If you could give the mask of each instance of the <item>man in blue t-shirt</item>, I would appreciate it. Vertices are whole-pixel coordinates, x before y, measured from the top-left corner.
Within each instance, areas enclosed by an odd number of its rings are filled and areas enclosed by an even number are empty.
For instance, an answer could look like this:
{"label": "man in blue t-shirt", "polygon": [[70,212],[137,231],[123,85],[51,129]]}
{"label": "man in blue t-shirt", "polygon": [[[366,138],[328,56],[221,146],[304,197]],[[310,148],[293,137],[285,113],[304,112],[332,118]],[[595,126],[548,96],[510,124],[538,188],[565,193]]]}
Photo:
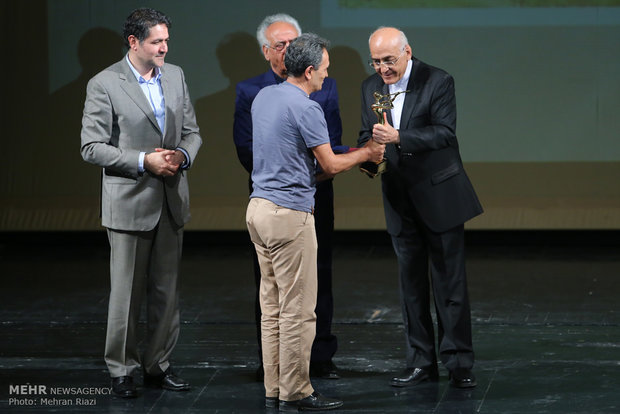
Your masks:
{"label": "man in blue t-shirt", "polygon": [[[239,160],[247,172],[251,175],[253,166],[251,106],[258,92],[264,87],[285,82],[287,75],[284,59],[285,52],[289,42],[303,33],[297,20],[288,14],[279,13],[266,16],[257,28],[256,37],[265,59],[269,64],[269,70],[262,74],[239,82],[236,87],[236,93],[233,132],[233,136]],[[315,227],[318,244],[317,267],[318,284],[316,312],[316,333],[311,352],[310,376],[328,379],[339,379],[339,374],[333,359],[338,347],[337,337],[333,334],[331,328],[334,309],[334,300],[332,290],[332,239],[334,228],[334,198],[333,179],[327,178],[317,182],[315,196]],[[321,89],[310,94],[310,99],[320,104],[323,111],[331,145],[335,152],[342,152],[348,148],[341,145],[342,128],[337,87],[334,79],[326,78]],[[256,287],[255,298],[255,319],[257,328],[258,348],[261,365],[257,371],[257,380],[263,380],[260,322],[261,316],[259,300],[260,271],[256,255],[253,251],[253,268]],[[250,176],[249,186],[252,193],[252,181]]]}
{"label": "man in blue t-shirt", "polygon": [[327,41],[313,34],[303,34],[291,42],[286,51],[285,60],[288,76],[285,82],[263,88],[252,103],[253,143],[253,189],[246,215],[246,220],[251,239],[255,246],[261,270],[260,298],[263,365],[267,407],[320,410],[333,409],[342,406],[342,401],[325,397],[314,391],[310,381],[309,371],[311,348],[315,333],[316,316],[314,312],[317,296],[317,242],[314,224],[314,195],[316,186],[317,160],[324,175],[333,176],[365,161],[381,162],[385,146],[371,140],[361,149],[337,155],[332,150],[323,111],[319,104],[309,99],[310,94],[321,89],[329,64]]}

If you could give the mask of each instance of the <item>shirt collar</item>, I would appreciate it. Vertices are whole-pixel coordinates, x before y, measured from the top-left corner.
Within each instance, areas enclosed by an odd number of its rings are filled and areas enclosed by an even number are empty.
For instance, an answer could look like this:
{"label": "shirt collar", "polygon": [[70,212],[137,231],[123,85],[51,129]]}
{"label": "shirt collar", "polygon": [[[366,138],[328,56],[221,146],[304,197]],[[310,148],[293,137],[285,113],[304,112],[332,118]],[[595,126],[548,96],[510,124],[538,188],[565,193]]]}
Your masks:
{"label": "shirt collar", "polygon": [[279,84],[287,80],[281,77],[272,70],[274,69],[270,69],[272,73],[277,84]]}
{"label": "shirt collar", "polygon": [[126,56],[126,60],[132,72],[136,78],[136,80],[140,83],[158,82],[160,80],[161,76],[161,71],[159,67],[155,67],[155,75],[151,80],[147,81],[142,77],[132,64],[129,58],[128,53]]}
{"label": "shirt collar", "polygon": [[296,85],[292,83],[287,81],[284,81],[278,85],[286,85],[283,87],[291,87],[298,91],[306,97],[310,97],[309,96],[303,89]]}
{"label": "shirt collar", "polygon": [[407,64],[407,67],[405,72],[402,78],[393,85],[393,89],[396,90],[406,90],[408,84],[412,69],[413,64],[413,60],[410,59]]}

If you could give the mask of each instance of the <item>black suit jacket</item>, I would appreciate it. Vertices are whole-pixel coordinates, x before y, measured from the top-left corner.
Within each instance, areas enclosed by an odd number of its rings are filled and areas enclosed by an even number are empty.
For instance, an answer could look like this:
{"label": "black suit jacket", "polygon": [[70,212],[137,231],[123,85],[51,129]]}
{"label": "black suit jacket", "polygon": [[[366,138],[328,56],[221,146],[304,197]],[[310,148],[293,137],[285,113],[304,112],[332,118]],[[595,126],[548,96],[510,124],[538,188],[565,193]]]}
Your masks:
{"label": "black suit jacket", "polygon": [[[482,208],[471,183],[462,165],[456,134],[456,103],[453,77],[446,72],[413,58],[413,65],[402,112],[400,129],[400,145],[388,144],[386,148],[387,169],[382,176],[382,186],[387,229],[391,235],[398,236],[402,229],[402,216],[413,216],[409,209],[415,209],[416,216],[433,232],[444,232],[482,213]],[[370,107],[374,100],[373,94],[376,90],[383,94],[389,93],[388,87],[377,73],[364,80],[362,87],[362,125],[358,142],[362,144],[371,138],[373,125],[378,121]],[[390,111],[388,111],[388,123],[392,123]]]}

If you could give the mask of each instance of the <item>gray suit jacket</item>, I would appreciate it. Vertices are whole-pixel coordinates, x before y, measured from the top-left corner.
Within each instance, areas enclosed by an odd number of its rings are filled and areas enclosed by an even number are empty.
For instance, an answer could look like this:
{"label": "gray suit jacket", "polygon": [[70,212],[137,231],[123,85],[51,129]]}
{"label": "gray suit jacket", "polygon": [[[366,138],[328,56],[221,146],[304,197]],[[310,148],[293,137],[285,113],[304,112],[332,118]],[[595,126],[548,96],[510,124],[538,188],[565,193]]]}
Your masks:
{"label": "gray suit jacket", "polygon": [[131,231],[149,231],[158,224],[165,196],[175,222],[182,227],[189,219],[189,195],[186,171],[181,169],[174,177],[160,177],[145,171],[141,176],[138,171],[139,152],[152,152],[158,147],[169,149],[183,148],[189,155],[191,165],[202,142],[181,67],[166,63],[161,69],[161,82],[165,103],[165,132],[160,130],[151,106],[147,100],[125,58],[102,71],[89,81],[82,122],[81,143],[81,154],[85,161],[103,167],[101,203],[102,225],[111,229]]}

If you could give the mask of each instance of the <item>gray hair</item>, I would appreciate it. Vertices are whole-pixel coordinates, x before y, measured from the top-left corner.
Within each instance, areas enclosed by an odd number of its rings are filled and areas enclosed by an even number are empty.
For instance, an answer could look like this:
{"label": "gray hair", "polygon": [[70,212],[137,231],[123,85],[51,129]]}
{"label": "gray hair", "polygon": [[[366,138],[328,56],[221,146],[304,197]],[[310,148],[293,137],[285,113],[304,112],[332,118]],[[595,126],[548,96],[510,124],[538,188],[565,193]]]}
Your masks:
{"label": "gray hair", "polygon": [[328,48],[329,42],[315,34],[311,33],[306,33],[298,37],[291,42],[286,50],[284,61],[289,76],[296,77],[303,75],[306,69],[311,66],[316,69],[321,65],[323,56],[323,50]]}
{"label": "gray hair", "polygon": [[368,39],[369,45],[372,38],[375,33],[380,30],[388,28],[397,30],[399,33],[399,47],[402,51],[409,43],[408,40],[404,32],[399,29],[394,27],[385,26],[381,26],[376,29],[376,30],[372,32]]}
{"label": "gray hair", "polygon": [[278,22],[282,22],[287,23],[293,26],[297,30],[298,36],[302,34],[301,28],[299,24],[296,19],[289,15],[284,13],[277,13],[279,14],[270,15],[264,18],[264,19],[259,25],[257,29],[256,35],[261,51],[263,45],[269,45],[269,41],[266,37],[265,32],[268,27],[272,24]]}

